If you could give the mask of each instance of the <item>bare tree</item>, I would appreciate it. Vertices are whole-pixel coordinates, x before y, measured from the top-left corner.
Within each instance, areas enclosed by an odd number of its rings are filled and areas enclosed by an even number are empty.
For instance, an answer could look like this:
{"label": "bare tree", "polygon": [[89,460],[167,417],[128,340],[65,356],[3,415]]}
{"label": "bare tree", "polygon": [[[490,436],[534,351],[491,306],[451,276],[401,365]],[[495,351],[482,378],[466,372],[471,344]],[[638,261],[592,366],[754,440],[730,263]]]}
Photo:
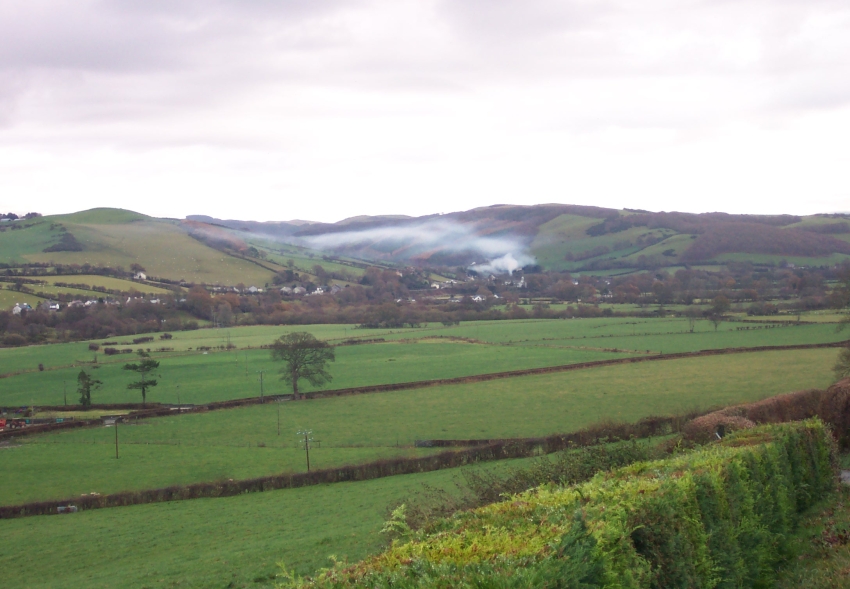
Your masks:
{"label": "bare tree", "polygon": [[687,318],[689,326],[689,331],[693,334],[695,327],[696,323],[702,316],[700,309],[694,307],[690,307],[685,311],[685,315]]}
{"label": "bare tree", "polygon": [[311,334],[307,332],[295,332],[280,337],[272,345],[272,360],[285,362],[284,366],[280,371],[282,380],[287,380],[291,382],[294,396],[298,399],[298,381],[305,378],[312,386],[319,386],[332,380],[332,376],[326,371],[327,363],[335,360],[334,348],[325,342],[318,340]]}

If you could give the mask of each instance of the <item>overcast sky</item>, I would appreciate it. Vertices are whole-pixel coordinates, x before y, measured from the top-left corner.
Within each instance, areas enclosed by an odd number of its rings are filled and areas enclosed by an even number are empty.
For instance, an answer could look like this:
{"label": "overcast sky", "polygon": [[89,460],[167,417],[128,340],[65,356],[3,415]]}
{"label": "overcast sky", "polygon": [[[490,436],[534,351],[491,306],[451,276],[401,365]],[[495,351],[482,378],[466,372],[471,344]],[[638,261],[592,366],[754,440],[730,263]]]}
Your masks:
{"label": "overcast sky", "polygon": [[500,203],[530,204],[552,202],[659,210],[802,213],[850,211],[850,4],[845,0],[558,0],[375,0],[168,0],[100,1],[0,0],[0,211],[59,213],[101,206],[123,207],[158,216],[181,217],[190,214],[261,220],[306,219],[332,221],[359,214],[430,214]]}

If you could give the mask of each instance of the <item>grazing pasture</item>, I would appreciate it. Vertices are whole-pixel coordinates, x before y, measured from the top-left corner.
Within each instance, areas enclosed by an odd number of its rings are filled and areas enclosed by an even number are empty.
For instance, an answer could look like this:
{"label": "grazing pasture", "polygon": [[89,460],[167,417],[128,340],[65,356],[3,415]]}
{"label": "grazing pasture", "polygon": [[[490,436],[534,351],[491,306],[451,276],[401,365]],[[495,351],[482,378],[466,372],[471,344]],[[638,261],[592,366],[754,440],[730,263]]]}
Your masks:
{"label": "grazing pasture", "polygon": [[[93,287],[101,287],[111,290],[119,290],[123,292],[127,292],[134,290],[142,293],[157,294],[173,294],[173,291],[143,283],[143,282],[121,279],[107,276],[91,275],[73,275],[69,276],[52,276],[44,278],[50,283],[54,285],[58,282],[70,284],[84,284]],[[65,292],[64,287],[55,287],[61,292]]]}
{"label": "grazing pasture", "polygon": [[[240,283],[261,285],[271,282],[274,273],[259,265],[218,251],[192,238],[177,221],[155,219],[131,212],[112,209],[94,209],[89,211],[67,215],[47,216],[31,221],[17,222],[23,229],[0,233],[0,262],[12,263],[27,262],[53,262],[63,264],[89,264],[129,268],[131,264],[138,263],[146,267],[147,275],[196,282],[231,284]],[[43,252],[45,248],[57,242],[62,232],[57,228],[60,224],[82,244],[83,251]]]}
{"label": "grazing pasture", "polygon": [[[0,521],[0,567],[4,580],[34,589],[144,589],[230,587],[273,588],[279,561],[302,575],[331,564],[330,555],[354,562],[380,550],[387,540],[379,531],[387,517],[387,507],[410,496],[425,484],[450,491],[460,468],[442,471],[393,477],[362,482],[315,486],[223,498],[164,503],[90,511],[64,516],[44,516]],[[489,465],[485,468],[503,468],[528,462],[524,459]],[[50,555],[32,567],[32,554]]]}
{"label": "grazing pasture", "polygon": [[[341,347],[336,350],[336,362],[331,365],[332,389],[482,374],[492,372],[584,362],[621,357],[625,355],[598,351],[520,348],[462,343],[425,341],[417,343],[388,343]],[[161,363],[158,372],[162,377],[158,386],[150,390],[147,397],[148,402],[179,403],[200,403],[258,396],[262,393],[258,370],[263,372],[263,388],[266,395],[292,393],[289,382],[280,380],[278,372],[282,365],[272,362],[269,350],[171,354],[154,354]],[[41,371],[0,379],[0,406],[47,405],[63,405],[65,397],[63,390],[75,391],[80,366]],[[86,366],[105,385],[92,396],[95,403],[141,403],[140,393],[125,389],[135,375],[122,369],[123,363],[136,361],[134,354],[105,357],[100,353],[98,369]],[[75,394],[68,394],[69,403],[77,403]],[[317,390],[305,382],[302,391]],[[94,354],[83,349],[81,360]]]}
{"label": "grazing pasture", "polygon": [[23,438],[18,447],[1,451],[0,468],[20,473],[0,489],[0,503],[7,504],[67,496],[94,491],[103,493],[222,478],[244,478],[302,468],[302,456],[296,448],[295,431],[309,427],[321,445],[316,451],[314,467],[369,461],[379,457],[408,454],[414,439],[448,439],[530,437],[574,430],[607,419],[632,422],[649,415],[667,415],[763,398],[787,391],[828,386],[836,352],[832,349],[759,352],[622,365],[458,385],[302,401],[287,401],[280,404],[281,438],[277,437],[277,403],[242,408],[145,420],[133,426],[121,426],[118,433],[127,450],[123,458],[115,461],[112,428],[74,430]]}
{"label": "grazing pasture", "polygon": [[35,308],[43,299],[34,295],[5,289],[5,284],[0,283],[0,310],[7,310],[19,303],[26,303]]}
{"label": "grazing pasture", "polygon": [[[149,348],[160,362],[161,383],[149,393],[149,402],[201,403],[260,395],[259,371],[264,371],[265,394],[281,394],[291,392],[277,376],[280,367],[272,362],[268,350],[258,348],[287,332],[305,330],[333,344],[352,339],[384,338],[384,342],[337,347],[337,360],[330,368],[335,380],[326,388],[341,388],[445,378],[586,362],[637,355],[684,352],[731,347],[804,344],[841,341],[848,335],[836,332],[833,324],[778,324],[722,323],[717,331],[705,321],[696,323],[693,334],[686,319],[605,318],[601,319],[495,321],[470,323],[452,327],[432,323],[417,329],[363,330],[343,325],[259,326],[175,332],[170,340],[159,340],[159,334],[150,334],[154,341],[134,345],[130,335],[111,339],[119,349]],[[87,341],[57,345],[0,349],[0,379],[0,406],[60,405],[65,402],[64,390],[73,391],[81,367],[92,369],[97,357],[97,377],[105,383],[93,400],[97,403],[121,403],[141,401],[125,388],[132,376],[120,367],[134,358],[133,354],[108,356],[99,351],[89,351]],[[173,348],[172,352],[155,352],[161,347]],[[237,348],[229,351],[217,350],[228,345]],[[76,402],[73,394],[68,395],[69,404]],[[316,390],[305,383],[304,392]]]}

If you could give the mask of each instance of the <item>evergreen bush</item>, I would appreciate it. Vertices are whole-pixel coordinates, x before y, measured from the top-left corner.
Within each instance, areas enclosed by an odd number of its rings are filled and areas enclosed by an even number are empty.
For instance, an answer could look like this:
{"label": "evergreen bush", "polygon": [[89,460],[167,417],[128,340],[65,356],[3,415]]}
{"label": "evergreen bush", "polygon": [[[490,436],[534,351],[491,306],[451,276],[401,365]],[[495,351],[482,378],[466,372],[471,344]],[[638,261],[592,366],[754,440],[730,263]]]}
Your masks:
{"label": "evergreen bush", "polygon": [[788,556],[786,537],[795,527],[798,515],[835,486],[837,467],[835,445],[827,426],[816,420],[743,430],[705,448],[663,460],[639,462],[616,470],[600,473],[585,483],[566,487],[550,484],[513,496],[505,501],[454,515],[429,535],[422,533],[405,543],[396,542],[386,552],[353,566],[338,566],[320,573],[312,582],[290,578],[284,586],[397,588],[536,587],[574,589],[713,588],[766,587],[773,581],[777,565]]}

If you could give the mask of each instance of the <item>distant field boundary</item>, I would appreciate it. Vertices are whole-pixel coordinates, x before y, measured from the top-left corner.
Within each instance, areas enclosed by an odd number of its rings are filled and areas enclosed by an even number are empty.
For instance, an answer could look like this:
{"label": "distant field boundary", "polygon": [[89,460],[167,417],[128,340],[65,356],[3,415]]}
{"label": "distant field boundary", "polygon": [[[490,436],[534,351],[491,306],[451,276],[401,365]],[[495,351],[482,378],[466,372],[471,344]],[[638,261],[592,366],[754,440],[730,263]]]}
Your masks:
{"label": "distant field boundary", "polygon": [[250,493],[334,483],[363,481],[400,475],[429,472],[489,461],[538,456],[576,447],[585,447],[618,440],[639,439],[668,434],[679,430],[687,421],[712,411],[707,410],[677,416],[645,418],[635,423],[605,423],[573,432],[542,437],[493,440],[487,444],[456,450],[446,451],[423,457],[386,459],[358,465],[351,465],[300,473],[286,473],[250,479],[207,482],[103,495],[87,495],[59,500],[35,502],[11,506],[0,506],[0,519],[59,514],[59,508],[72,506],[81,511],[85,510],[204,498],[226,497]]}
{"label": "distant field boundary", "polygon": [[[672,360],[741,353],[773,351],[784,351],[808,349],[837,348],[850,344],[850,339],[840,342],[778,346],[765,346],[745,348],[728,348],[666,354],[620,358],[579,363],[466,376],[444,379],[438,379],[400,383],[367,386],[306,393],[299,395],[306,399],[315,399],[371,393],[389,392],[437,386],[482,382],[501,379],[587,369],[607,366],[665,360]],[[272,401],[276,399],[292,400],[294,395],[280,395],[263,399],[256,397],[209,403],[204,405],[208,410],[223,409]]]}
{"label": "distant field boundary", "polygon": [[[301,400],[318,399],[415,389],[431,387],[483,382],[502,379],[564,372],[627,364],[757,352],[834,348],[850,345],[850,339],[839,342],[777,346],[765,346],[745,348],[727,348],[611,359],[580,363],[465,376],[446,379],[437,379],[356,387],[300,394]],[[294,401],[294,394],[259,397],[250,397],[195,405],[191,408],[185,407],[179,408],[179,413],[198,413],[215,410],[230,409],[279,401]],[[101,426],[103,422],[98,420],[74,421],[32,426],[22,429],[0,432],[0,440],[86,426]],[[156,406],[152,408],[132,411],[124,418],[139,419],[174,415],[178,408],[169,406]],[[124,409],[125,405],[99,405],[105,409]],[[57,410],[52,406],[43,410]]]}

